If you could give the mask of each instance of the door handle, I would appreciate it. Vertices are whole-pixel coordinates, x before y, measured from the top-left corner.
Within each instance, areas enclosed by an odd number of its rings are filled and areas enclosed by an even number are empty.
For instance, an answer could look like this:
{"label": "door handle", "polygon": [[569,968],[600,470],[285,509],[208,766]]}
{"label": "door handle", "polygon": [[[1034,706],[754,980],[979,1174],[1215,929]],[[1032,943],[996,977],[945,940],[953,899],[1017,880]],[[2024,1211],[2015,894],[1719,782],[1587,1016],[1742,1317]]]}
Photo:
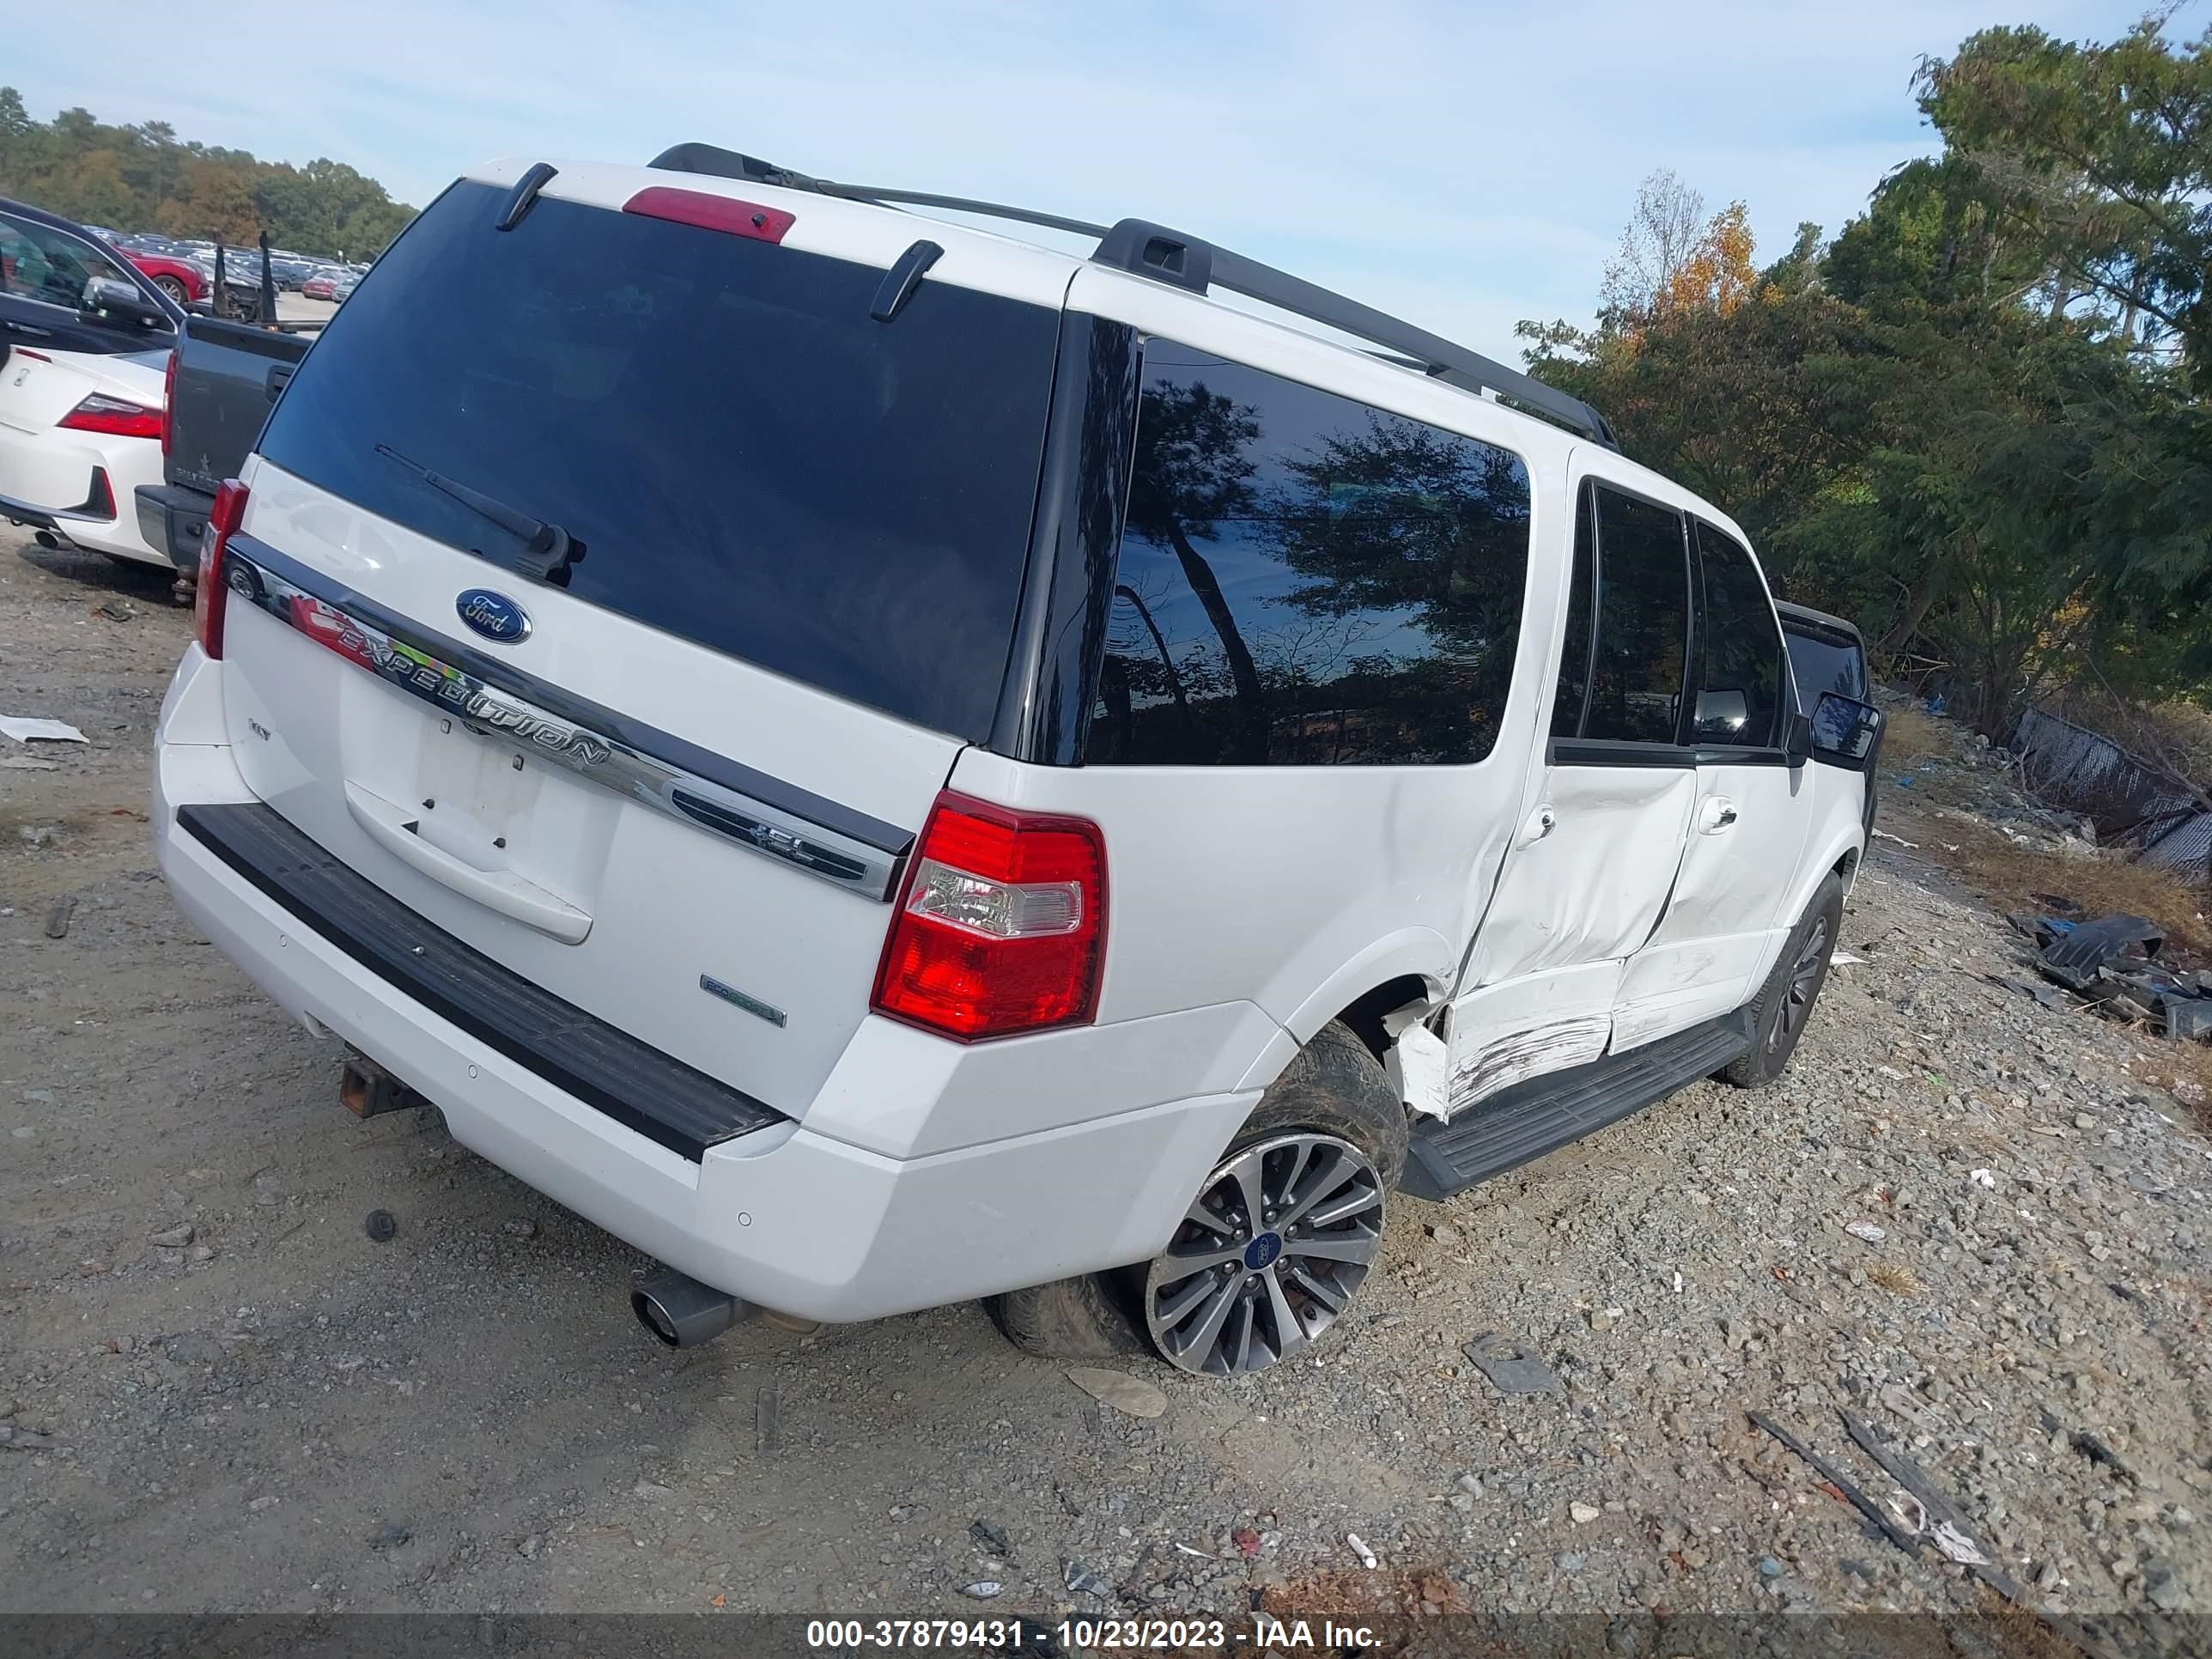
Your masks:
{"label": "door handle", "polygon": [[267,398],[272,404],[276,400],[293,376],[296,365],[278,364],[267,370],[265,380]]}
{"label": "door handle", "polygon": [[1734,802],[1725,798],[1715,796],[1708,798],[1701,804],[1698,825],[1700,833],[1707,835],[1721,834],[1733,827],[1738,820],[1739,813]]}

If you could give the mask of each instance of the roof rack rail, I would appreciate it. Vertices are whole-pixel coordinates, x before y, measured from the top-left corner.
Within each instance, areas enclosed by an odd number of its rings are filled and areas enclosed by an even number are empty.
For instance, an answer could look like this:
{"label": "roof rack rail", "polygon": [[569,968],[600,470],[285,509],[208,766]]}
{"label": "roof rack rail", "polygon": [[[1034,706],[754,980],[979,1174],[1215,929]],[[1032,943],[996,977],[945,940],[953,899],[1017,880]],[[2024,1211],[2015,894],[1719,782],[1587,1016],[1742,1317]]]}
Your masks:
{"label": "roof rack rail", "polygon": [[1592,404],[1404,320],[1226,248],[1140,219],[1126,218],[1109,227],[1036,210],[954,196],[830,182],[714,145],[690,142],[665,149],[649,166],[805,191],[871,204],[929,207],[1037,226],[1099,239],[1092,261],[1201,294],[1218,287],[1384,349],[1370,355],[1411,367],[1463,390],[1488,394],[1550,419],[1612,449],[1620,447],[1609,424]]}

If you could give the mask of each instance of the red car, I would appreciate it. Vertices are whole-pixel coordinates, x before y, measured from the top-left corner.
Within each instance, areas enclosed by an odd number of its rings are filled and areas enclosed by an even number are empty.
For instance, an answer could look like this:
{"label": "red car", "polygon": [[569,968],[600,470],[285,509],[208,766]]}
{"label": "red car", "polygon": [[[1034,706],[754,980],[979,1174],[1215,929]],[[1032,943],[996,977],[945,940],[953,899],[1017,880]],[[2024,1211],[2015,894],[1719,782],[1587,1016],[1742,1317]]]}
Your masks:
{"label": "red car", "polygon": [[336,298],[333,283],[330,277],[319,276],[307,278],[302,284],[301,291],[304,298],[329,301]]}
{"label": "red car", "polygon": [[191,264],[163,256],[118,248],[118,252],[178,303],[184,304],[204,299],[210,287],[205,278]]}

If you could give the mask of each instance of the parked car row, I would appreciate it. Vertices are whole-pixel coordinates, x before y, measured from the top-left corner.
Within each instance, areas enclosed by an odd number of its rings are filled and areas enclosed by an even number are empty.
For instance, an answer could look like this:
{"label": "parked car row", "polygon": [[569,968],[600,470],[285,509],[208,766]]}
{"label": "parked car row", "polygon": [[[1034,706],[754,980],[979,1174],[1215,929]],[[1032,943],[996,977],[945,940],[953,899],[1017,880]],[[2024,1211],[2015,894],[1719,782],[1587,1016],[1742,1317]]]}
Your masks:
{"label": "parked car row", "polygon": [[[151,233],[118,233],[88,225],[84,230],[112,246],[181,304],[206,298],[214,283],[216,245],[210,241],[173,239]],[[323,300],[343,300],[365,269],[364,265],[316,258],[278,249],[270,249],[270,270],[276,289]],[[258,284],[261,254],[255,249],[226,246],[223,251],[227,280],[247,286]]]}
{"label": "parked car row", "polygon": [[[75,545],[121,560],[175,567],[182,591],[196,568],[198,532],[215,482],[202,493],[190,487],[218,466],[217,478],[240,465],[279,385],[266,372],[297,362],[307,340],[234,320],[260,318],[261,256],[258,251],[224,249],[224,292],[218,296],[199,251],[213,246],[148,237],[115,239],[24,204],[0,200],[0,519],[31,526],[44,544]],[[194,408],[196,441],[215,441],[223,455],[211,462],[204,450],[173,459],[171,410],[179,346],[192,325],[238,343],[255,376],[240,409]],[[351,292],[357,272],[310,273],[336,299]]]}

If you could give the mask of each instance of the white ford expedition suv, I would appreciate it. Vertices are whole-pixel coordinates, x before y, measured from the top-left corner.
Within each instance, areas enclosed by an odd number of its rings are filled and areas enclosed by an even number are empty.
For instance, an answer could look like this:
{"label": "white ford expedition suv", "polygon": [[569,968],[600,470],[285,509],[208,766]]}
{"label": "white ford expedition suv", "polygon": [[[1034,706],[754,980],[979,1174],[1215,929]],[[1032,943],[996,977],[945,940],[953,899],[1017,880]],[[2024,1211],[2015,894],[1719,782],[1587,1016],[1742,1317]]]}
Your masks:
{"label": "white ford expedition suv", "polygon": [[[667,1265],[634,1299],[664,1341],[696,1342],[750,1310],[849,1322],[979,1296],[1020,1345],[1075,1355],[1143,1345],[1194,1373],[1256,1370],[1313,1341],[1356,1295],[1400,1193],[1439,1200],[1716,1073],[1749,1085],[1777,1074],[1804,1029],[1860,854],[1874,710],[1834,693],[1800,714],[1773,602],[1744,536],[1722,512],[1620,455],[1595,410],[1445,340],[1193,237],[830,184],[691,144],[644,167],[507,161],[454,183],[386,252],[301,365],[210,520],[198,629],[161,711],[155,821],[161,866],[181,905],[275,1000],[346,1046],[355,1109],[433,1100],[459,1140]],[[1100,237],[1088,258],[1007,240],[908,210],[949,205]]]}

